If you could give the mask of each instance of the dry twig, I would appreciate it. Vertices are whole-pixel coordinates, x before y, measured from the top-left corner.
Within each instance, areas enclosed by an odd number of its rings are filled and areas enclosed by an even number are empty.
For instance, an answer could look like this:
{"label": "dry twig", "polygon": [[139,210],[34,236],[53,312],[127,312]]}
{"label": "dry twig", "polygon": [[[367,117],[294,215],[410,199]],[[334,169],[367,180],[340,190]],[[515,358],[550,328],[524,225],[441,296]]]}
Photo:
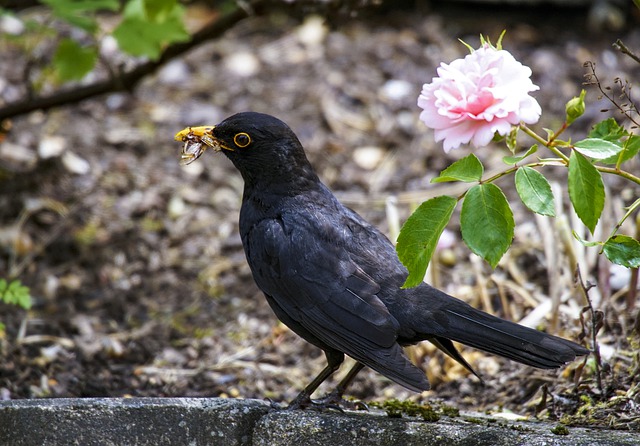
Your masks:
{"label": "dry twig", "polygon": [[[579,266],[576,270],[576,281],[584,296],[587,304],[581,312],[580,317],[582,328],[582,332],[579,336],[580,341],[586,337],[590,328],[591,340],[593,346],[592,350],[595,358],[595,373],[597,386],[601,396],[604,393],[602,379],[602,358],[600,354],[597,336],[600,330],[604,325],[604,313],[600,310],[595,310],[589,295],[589,290],[596,285],[588,282],[584,283]],[[584,319],[584,314],[588,312],[591,314],[589,330]]]}

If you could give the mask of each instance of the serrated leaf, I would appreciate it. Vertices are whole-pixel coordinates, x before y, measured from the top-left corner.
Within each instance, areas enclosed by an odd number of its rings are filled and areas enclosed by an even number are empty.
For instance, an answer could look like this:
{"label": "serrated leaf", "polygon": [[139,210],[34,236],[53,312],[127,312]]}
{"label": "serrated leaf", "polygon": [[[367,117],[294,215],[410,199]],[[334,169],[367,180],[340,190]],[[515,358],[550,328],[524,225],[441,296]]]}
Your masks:
{"label": "serrated leaf", "polygon": [[422,203],[405,222],[398,236],[396,248],[399,258],[409,271],[409,275],[402,287],[405,288],[417,286],[422,282],[428,265],[436,248],[438,241],[450,218],[457,203],[455,198],[448,196],[438,196]]}
{"label": "serrated leaf", "polygon": [[476,254],[484,258],[494,268],[512,243],[515,225],[512,211],[504,194],[500,188],[493,183],[476,185],[470,189],[465,196],[461,211],[461,230],[463,239],[469,248]]}
{"label": "serrated leaf", "polygon": [[591,158],[600,160],[615,156],[623,150],[622,144],[618,142],[614,142],[598,138],[588,138],[583,140],[579,141],[574,144],[575,149],[584,155]]}
{"label": "serrated leaf", "polygon": [[631,159],[637,155],[640,150],[640,136],[635,135],[631,135],[623,144],[623,150],[619,153],[611,157],[600,160],[603,164],[617,164],[619,160],[623,163]]}
{"label": "serrated leaf", "polygon": [[57,78],[63,82],[74,80],[80,80],[90,72],[94,67],[97,60],[97,49],[94,47],[83,48],[76,41],[69,39],[63,39],[60,42],[53,57],[53,64]]}
{"label": "serrated leaf", "polygon": [[568,184],[570,200],[578,216],[592,234],[603,210],[605,198],[605,191],[601,175],[589,160],[575,150],[571,154],[569,163],[568,174]]}
{"label": "serrated leaf", "polygon": [[536,152],[537,152],[538,148],[538,144],[534,144],[525,154],[517,156],[507,156],[503,157],[503,162],[508,165],[514,165]]}
{"label": "serrated leaf", "polygon": [[455,162],[441,172],[439,176],[431,180],[432,183],[448,182],[452,181],[471,182],[481,181],[484,168],[481,162],[474,154],[471,154]]}
{"label": "serrated leaf", "polygon": [[532,211],[541,215],[551,216],[555,216],[554,198],[550,184],[544,176],[533,168],[527,167],[523,167],[518,169],[515,175],[515,183],[516,189],[523,203]]}
{"label": "serrated leaf", "polygon": [[588,135],[588,138],[604,139],[608,141],[617,141],[624,136],[626,136],[628,133],[624,128],[620,126],[614,118],[609,118],[594,125]]}
{"label": "serrated leaf", "polygon": [[615,235],[605,242],[603,249],[606,256],[611,262],[630,268],[636,268],[640,267],[640,242],[637,240],[631,237],[623,235]]}

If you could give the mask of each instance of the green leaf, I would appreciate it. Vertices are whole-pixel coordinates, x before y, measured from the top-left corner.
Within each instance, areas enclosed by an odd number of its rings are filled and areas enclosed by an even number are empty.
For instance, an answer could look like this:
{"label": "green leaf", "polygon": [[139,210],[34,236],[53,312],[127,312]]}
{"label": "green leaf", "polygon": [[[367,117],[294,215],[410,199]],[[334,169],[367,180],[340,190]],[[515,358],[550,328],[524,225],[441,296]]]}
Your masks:
{"label": "green leaf", "polygon": [[575,149],[585,156],[595,159],[605,159],[619,154],[623,149],[622,143],[614,142],[598,138],[588,138],[583,140],[579,141],[574,144]]}
{"label": "green leaf", "polygon": [[141,0],[131,0],[125,9],[124,19],[113,32],[114,37],[123,51],[135,56],[146,56],[155,60],[160,56],[162,50],[166,45],[177,42],[187,41],[190,37],[184,27],[182,19],[184,12],[184,8],[176,4],[170,13],[166,15],[166,21],[150,21],[147,17]]}
{"label": "green leaf", "polygon": [[544,176],[533,168],[527,167],[523,167],[518,169],[515,175],[515,183],[516,189],[523,203],[532,211],[541,215],[551,216],[555,216],[554,199],[550,184]]}
{"label": "green leaf", "polygon": [[515,225],[512,211],[506,198],[500,188],[494,184],[488,183],[472,187],[465,196],[460,215],[462,237],[469,248],[476,254],[484,258],[494,268],[512,243]]}
{"label": "green leaf", "polygon": [[637,240],[631,237],[623,235],[615,235],[605,242],[603,249],[606,256],[611,262],[630,268],[636,268],[640,267],[640,242]]}
{"label": "green leaf", "polygon": [[568,176],[569,195],[573,206],[578,216],[591,232],[593,232],[603,210],[605,198],[605,192],[603,182],[600,174],[590,161],[575,150],[571,154],[569,163]]}
{"label": "green leaf", "polygon": [[143,0],[143,4],[146,16],[150,21],[155,22],[162,22],[166,21],[171,14],[173,10],[176,6],[178,4],[176,0]]}
{"label": "green leaf", "polygon": [[[637,155],[640,150],[640,137],[636,135],[630,135],[624,127],[620,126],[614,118],[609,118],[595,125],[594,125],[588,136],[589,138],[604,139],[622,147],[621,152],[605,158],[600,161],[605,164],[616,164],[625,162]],[[630,136],[623,142],[620,140],[626,136]]]}
{"label": "green leaf", "polygon": [[72,25],[76,26],[90,32],[94,32],[97,27],[96,22],[93,16],[95,12],[102,10],[115,11],[120,7],[118,0],[40,0],[40,2],[50,7],[54,16],[66,21]]}
{"label": "green leaf", "polygon": [[28,287],[22,285],[20,281],[15,280],[10,283],[9,290],[13,295],[14,300],[17,305],[24,309],[28,309],[32,306],[31,300],[30,291]]}
{"label": "green leaf", "polygon": [[14,280],[7,284],[6,280],[0,278],[0,300],[8,304],[17,305],[25,309],[29,309],[32,306],[30,292],[28,287],[22,285],[19,280]]}
{"label": "green leaf", "polygon": [[418,286],[423,280],[428,265],[436,248],[438,241],[450,218],[457,203],[455,198],[448,196],[438,196],[422,203],[404,224],[399,234],[396,248],[399,258],[410,272],[402,288]]}
{"label": "green leaf", "polygon": [[507,156],[503,157],[503,162],[508,165],[514,165],[536,152],[537,152],[538,148],[538,144],[534,144],[525,154],[518,156]]}
{"label": "green leaf", "polygon": [[69,39],[64,39],[60,41],[53,58],[53,65],[58,79],[63,82],[74,80],[80,80],[94,68],[98,56],[96,47],[83,48],[76,41]]}
{"label": "green leaf", "polygon": [[629,133],[625,129],[618,124],[614,118],[608,118],[593,126],[593,127],[588,135],[588,138],[604,139],[608,141],[618,141]]}
{"label": "green leaf", "polygon": [[631,135],[623,144],[623,150],[618,154],[611,157],[600,160],[603,164],[617,164],[618,162],[623,163],[631,159],[637,155],[640,150],[640,136],[635,135]]}
{"label": "green leaf", "polygon": [[478,158],[473,154],[471,154],[455,162],[441,172],[439,176],[431,180],[432,183],[448,182],[452,181],[473,182],[480,181],[484,171],[484,167]]}

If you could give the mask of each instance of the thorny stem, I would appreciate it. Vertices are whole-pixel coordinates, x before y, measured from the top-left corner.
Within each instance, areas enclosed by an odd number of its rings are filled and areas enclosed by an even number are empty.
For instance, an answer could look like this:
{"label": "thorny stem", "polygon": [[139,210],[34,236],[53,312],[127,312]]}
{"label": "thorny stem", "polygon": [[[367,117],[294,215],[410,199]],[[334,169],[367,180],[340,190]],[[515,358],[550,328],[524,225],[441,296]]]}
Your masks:
{"label": "thorny stem", "polygon": [[520,168],[525,167],[540,167],[550,165],[564,165],[563,160],[559,159],[551,158],[553,159],[547,159],[536,162],[526,164],[522,165],[517,165],[509,168],[503,171],[498,173],[491,177],[481,181],[481,183],[490,183],[494,182],[502,177],[510,174],[516,171]]}
{"label": "thorny stem", "polygon": [[631,181],[639,185],[640,185],[640,177],[634,175],[628,172],[614,168],[607,167],[603,166],[599,166],[595,165],[596,169],[603,173],[614,174]]}

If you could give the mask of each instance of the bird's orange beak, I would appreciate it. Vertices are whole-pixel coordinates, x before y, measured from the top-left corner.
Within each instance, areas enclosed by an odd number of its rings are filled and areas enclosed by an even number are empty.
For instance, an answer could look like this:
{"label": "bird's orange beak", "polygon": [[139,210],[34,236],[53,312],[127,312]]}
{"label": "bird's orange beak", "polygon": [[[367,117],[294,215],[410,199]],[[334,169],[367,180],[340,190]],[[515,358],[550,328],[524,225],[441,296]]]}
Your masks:
{"label": "bird's orange beak", "polygon": [[173,138],[177,141],[184,142],[181,152],[180,164],[187,165],[198,159],[209,146],[217,151],[225,147],[214,137],[212,132],[215,126],[199,126],[197,127],[188,127],[177,133]]}

